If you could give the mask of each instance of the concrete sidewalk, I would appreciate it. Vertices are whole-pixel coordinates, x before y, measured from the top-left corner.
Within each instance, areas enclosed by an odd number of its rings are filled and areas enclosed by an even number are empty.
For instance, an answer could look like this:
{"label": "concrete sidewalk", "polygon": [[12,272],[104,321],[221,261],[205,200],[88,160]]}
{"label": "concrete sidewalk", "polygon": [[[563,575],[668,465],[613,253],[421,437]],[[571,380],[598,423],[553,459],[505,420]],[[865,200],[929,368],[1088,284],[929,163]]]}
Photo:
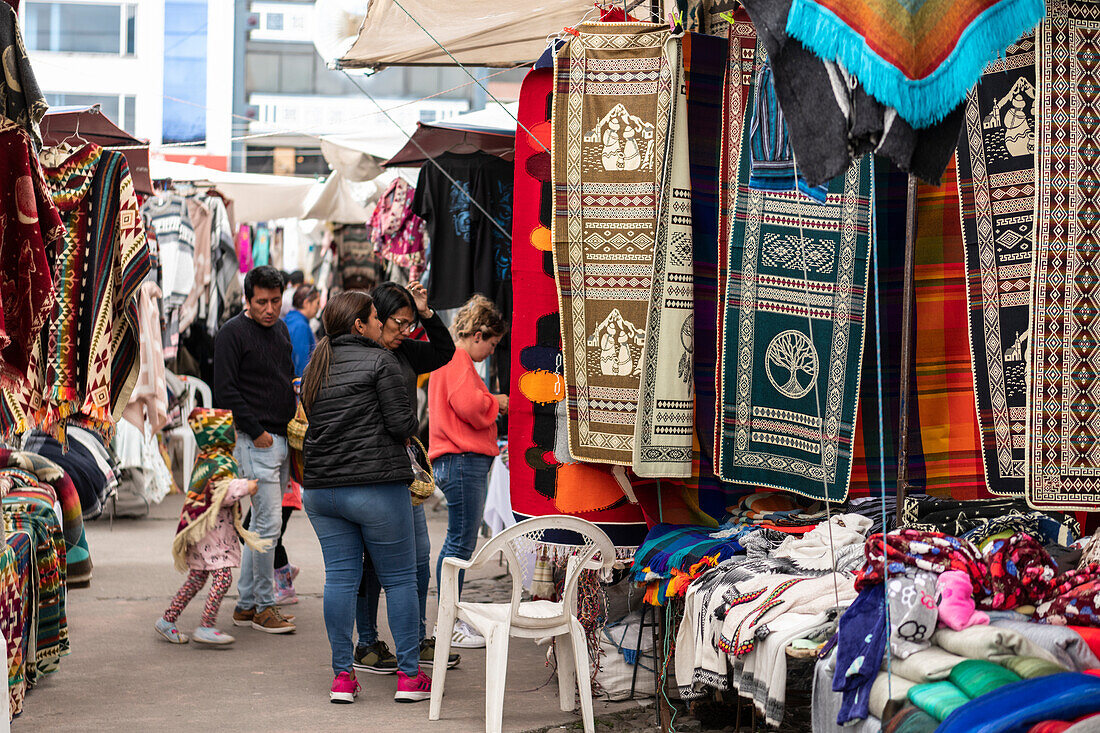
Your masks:
{"label": "concrete sidewalk", "polygon": [[[291,561],[302,568],[296,585],[301,602],[286,609],[297,617],[298,632],[277,637],[231,626],[235,586],[222,605],[219,628],[236,636],[238,642],[226,649],[205,648],[193,643],[177,648],[157,637],[152,627],[183,580],[172,566],[170,547],[183,498],[172,495],[145,520],[96,521],[86,528],[96,572],[90,588],[69,591],[67,608],[72,651],[55,675],[48,676],[27,695],[24,712],[13,724],[14,731],[145,731],[221,730],[266,733],[285,731],[341,731],[365,727],[378,731],[438,731],[442,733],[474,733],[484,730],[485,650],[462,650],[462,665],[449,672],[441,721],[428,723],[428,702],[406,705],[393,703],[397,677],[360,675],[363,690],[356,705],[331,705],[328,700],[330,654],[322,613],[323,564],[319,546],[307,518],[299,511],[291,519],[285,541]],[[518,638],[511,643],[503,729],[525,732],[581,722],[579,712],[563,714],[558,705],[556,677],[545,663],[545,649]],[[470,600],[497,600],[508,593],[510,580],[490,572],[471,577],[463,596]],[[428,511],[433,557],[442,543],[447,511]],[[184,612],[179,625],[188,632],[197,624],[205,597],[205,589]],[[637,708],[637,703],[594,702],[596,716],[619,714]],[[434,622],[434,577],[429,606],[429,632]],[[384,635],[390,648],[384,609],[379,613]]]}

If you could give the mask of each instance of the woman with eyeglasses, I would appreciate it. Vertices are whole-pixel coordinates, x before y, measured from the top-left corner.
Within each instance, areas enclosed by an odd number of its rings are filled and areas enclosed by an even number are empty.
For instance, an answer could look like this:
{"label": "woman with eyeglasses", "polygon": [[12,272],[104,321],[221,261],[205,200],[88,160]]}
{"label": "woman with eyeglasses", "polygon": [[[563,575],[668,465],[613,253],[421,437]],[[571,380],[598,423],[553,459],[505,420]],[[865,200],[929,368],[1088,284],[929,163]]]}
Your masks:
{"label": "woman with eyeglasses", "polygon": [[[407,289],[390,281],[375,287],[371,293],[382,325],[380,344],[396,356],[404,378],[411,406],[417,406],[417,380],[419,375],[431,372],[449,363],[455,352],[455,343],[440,317],[427,304],[428,292],[420,282],[411,282]],[[378,674],[393,674],[398,670],[397,659],[377,634],[377,617],[381,585],[368,554],[364,559],[363,581],[360,590],[357,609],[358,640],[354,656],[356,670]],[[424,506],[413,507],[417,569],[417,587],[420,604],[419,628],[421,665],[430,666],[434,663],[434,639],[426,635],[427,596],[430,580],[430,546]],[[428,341],[410,338],[418,323],[424,328]],[[459,655],[450,655],[448,668],[458,665]]]}

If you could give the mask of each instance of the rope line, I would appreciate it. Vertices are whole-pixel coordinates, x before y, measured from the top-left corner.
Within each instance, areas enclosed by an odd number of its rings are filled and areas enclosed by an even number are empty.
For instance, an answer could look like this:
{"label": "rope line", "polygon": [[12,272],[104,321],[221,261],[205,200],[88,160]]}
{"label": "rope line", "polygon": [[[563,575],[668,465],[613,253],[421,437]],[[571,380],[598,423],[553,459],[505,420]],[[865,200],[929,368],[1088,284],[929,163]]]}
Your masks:
{"label": "rope line", "polygon": [[518,127],[528,134],[545,152],[550,153],[549,149],[535,136],[531,132],[497,97],[470,72],[468,68],[464,65],[414,16],[405,8],[399,0],[393,0],[394,4],[399,8],[465,73],[495,102],[503,108],[516,122]]}
{"label": "rope line", "polygon": [[395,120],[379,103],[373,96],[359,85],[347,71],[342,71],[361,93],[365,95],[401,132],[425,157],[427,161],[432,163],[470,203],[480,211],[506,238],[510,246],[512,240],[511,233],[506,231],[502,225],[483,207],[424,149],[422,145]]}
{"label": "rope line", "polygon": [[879,431],[879,447],[882,458],[880,468],[880,482],[881,513],[883,525],[883,552],[885,621],[887,633],[886,651],[887,683],[888,696],[892,699],[892,655],[889,638],[891,623],[889,599],[889,576],[886,570],[886,534],[888,530],[886,502],[885,451],[883,392],[881,319],[880,315],[881,305],[883,301],[879,277],[879,253],[877,235],[877,210],[875,206],[875,178],[872,169],[871,186],[871,209],[872,213],[871,232],[871,243],[872,265],[874,276],[874,288],[876,296],[875,309],[876,355],[877,361],[876,365],[879,390],[878,407]]}

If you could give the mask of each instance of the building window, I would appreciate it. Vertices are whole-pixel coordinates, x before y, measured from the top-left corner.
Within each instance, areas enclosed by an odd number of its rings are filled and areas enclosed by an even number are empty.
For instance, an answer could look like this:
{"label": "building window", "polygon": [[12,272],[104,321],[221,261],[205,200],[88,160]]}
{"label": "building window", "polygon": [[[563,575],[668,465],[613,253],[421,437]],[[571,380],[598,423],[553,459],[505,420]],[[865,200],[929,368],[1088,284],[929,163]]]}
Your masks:
{"label": "building window", "polygon": [[27,1],[25,5],[25,41],[29,50],[58,52],[133,55],[135,51],[136,4],[120,4]]}
{"label": "building window", "polygon": [[207,27],[208,7],[207,0],[165,0],[163,114],[162,138],[165,143],[204,141],[206,134],[207,51],[208,39]]}
{"label": "building window", "polygon": [[44,93],[48,105],[52,108],[70,106],[85,108],[98,104],[103,114],[130,134],[135,133],[136,100],[133,95],[109,95],[58,93]]}
{"label": "building window", "polygon": [[276,13],[270,12],[266,14],[266,29],[273,31],[280,31],[284,29],[284,17],[282,13]]}

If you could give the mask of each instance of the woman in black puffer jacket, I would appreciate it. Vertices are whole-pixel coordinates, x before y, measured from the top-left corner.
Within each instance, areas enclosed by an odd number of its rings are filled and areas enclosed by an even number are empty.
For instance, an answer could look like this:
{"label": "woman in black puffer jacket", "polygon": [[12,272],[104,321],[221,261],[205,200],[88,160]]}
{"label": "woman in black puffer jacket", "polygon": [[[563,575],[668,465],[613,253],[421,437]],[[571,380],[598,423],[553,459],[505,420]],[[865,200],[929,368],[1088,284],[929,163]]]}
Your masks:
{"label": "woman in black puffer jacket", "polygon": [[325,562],[324,615],[332,653],[333,681],[329,699],[334,702],[352,702],[359,688],[354,674],[352,632],[364,550],[369,553],[387,595],[387,610],[398,658],[398,689],[394,700],[412,702],[430,697],[430,679],[419,670],[418,604],[412,507],[408,488],[413,476],[404,444],[417,431],[418,423],[409,400],[402,371],[394,355],[378,343],[382,325],[369,295],[347,291],[332,298],[321,315],[326,335],[318,344],[303,377],[302,402],[310,422],[304,441],[303,505],[321,544]]}

